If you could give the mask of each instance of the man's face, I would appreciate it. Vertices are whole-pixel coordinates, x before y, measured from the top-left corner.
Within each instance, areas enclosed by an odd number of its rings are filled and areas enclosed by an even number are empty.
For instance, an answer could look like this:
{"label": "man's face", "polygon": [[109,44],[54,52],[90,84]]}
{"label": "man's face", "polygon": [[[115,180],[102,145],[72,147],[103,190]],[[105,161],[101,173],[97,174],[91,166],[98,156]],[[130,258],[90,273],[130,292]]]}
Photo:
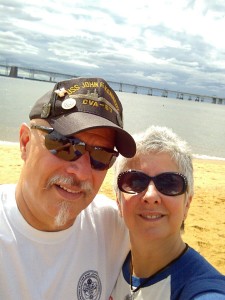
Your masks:
{"label": "man's face", "polygon": [[[21,128],[20,134],[21,154],[24,164],[19,182],[17,186],[16,195],[17,203],[20,211],[29,224],[35,228],[44,231],[56,231],[66,229],[72,225],[77,215],[90,204],[97,193],[105,177],[107,170],[101,171],[95,170],[91,167],[89,153],[87,152],[75,161],[66,161],[59,158],[46,149],[44,142],[44,137],[46,134],[39,130],[31,129],[25,123]],[[110,129],[102,128],[85,131],[75,136],[89,145],[94,146],[107,147],[105,148],[114,149],[114,131]]]}

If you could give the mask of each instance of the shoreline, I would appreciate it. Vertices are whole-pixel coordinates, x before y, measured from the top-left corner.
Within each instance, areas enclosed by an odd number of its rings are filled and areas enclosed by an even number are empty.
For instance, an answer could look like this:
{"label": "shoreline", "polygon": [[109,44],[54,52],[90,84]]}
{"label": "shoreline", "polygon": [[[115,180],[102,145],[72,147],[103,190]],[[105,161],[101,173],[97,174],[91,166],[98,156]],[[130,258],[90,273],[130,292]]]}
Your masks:
{"label": "shoreline", "polygon": [[[224,161],[225,161],[225,157],[223,158],[224,157],[211,156],[207,155],[193,154],[193,157],[194,159],[207,160]],[[19,147],[19,142],[6,141],[0,140],[0,148],[5,146],[15,146]]]}
{"label": "shoreline", "polygon": [[[188,217],[185,223],[185,231],[183,235],[183,240],[205,257],[209,262],[223,274],[225,274],[225,222],[224,218],[225,212],[225,186],[224,182],[225,174],[225,159],[206,158],[205,155],[201,157],[195,157],[193,160],[194,170],[195,192],[190,208]],[[0,167],[0,184],[9,183],[16,183],[18,180],[23,162],[20,157],[19,143],[2,144],[0,141],[0,152],[1,156]],[[110,198],[115,199],[114,193],[112,189],[113,179],[113,169],[110,169],[99,192],[104,194]]]}

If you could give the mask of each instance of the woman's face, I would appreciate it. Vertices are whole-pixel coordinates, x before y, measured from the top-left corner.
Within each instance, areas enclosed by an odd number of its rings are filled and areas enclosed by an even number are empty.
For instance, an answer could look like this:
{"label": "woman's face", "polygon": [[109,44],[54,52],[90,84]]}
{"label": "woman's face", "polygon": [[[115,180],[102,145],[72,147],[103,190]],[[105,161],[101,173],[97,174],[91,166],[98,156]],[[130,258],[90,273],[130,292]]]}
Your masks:
{"label": "woman's face", "polygon": [[[191,200],[191,198],[187,199],[186,193],[178,196],[167,196],[159,192],[151,180],[149,186],[142,192],[138,194],[128,194],[121,191],[118,201],[119,208],[130,233],[131,241],[139,239],[149,241],[174,238],[180,237],[180,231],[181,225],[187,215],[187,214]],[[179,172],[179,171],[177,166],[168,153],[150,153],[150,154],[142,156],[132,161],[129,165],[127,169],[139,170],[152,177],[165,172]]]}

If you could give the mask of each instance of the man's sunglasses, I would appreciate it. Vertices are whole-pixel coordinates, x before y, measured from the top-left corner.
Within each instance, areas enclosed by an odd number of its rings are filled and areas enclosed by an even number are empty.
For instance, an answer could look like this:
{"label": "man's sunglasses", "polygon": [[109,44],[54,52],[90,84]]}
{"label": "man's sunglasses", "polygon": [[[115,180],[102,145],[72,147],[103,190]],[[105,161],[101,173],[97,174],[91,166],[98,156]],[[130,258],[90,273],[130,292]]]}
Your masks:
{"label": "man's sunglasses", "polygon": [[52,128],[47,127],[39,125],[31,125],[31,129],[38,129],[48,133],[45,137],[45,145],[48,150],[57,157],[62,159],[66,161],[74,161],[78,159],[88,151],[90,158],[91,167],[96,170],[100,170],[100,171],[109,169],[112,166],[119,154],[118,152],[107,148],[95,146],[91,146],[76,138],[64,136],[59,133]]}
{"label": "man's sunglasses", "polygon": [[134,170],[129,170],[119,174],[117,182],[118,186],[121,191],[129,194],[133,194],[140,193],[146,190],[152,179],[157,190],[161,193],[168,196],[177,196],[182,194],[186,192],[188,184],[187,183],[187,178],[183,175],[179,173],[173,172],[168,172],[162,173],[156,176],[152,177],[140,171]]}

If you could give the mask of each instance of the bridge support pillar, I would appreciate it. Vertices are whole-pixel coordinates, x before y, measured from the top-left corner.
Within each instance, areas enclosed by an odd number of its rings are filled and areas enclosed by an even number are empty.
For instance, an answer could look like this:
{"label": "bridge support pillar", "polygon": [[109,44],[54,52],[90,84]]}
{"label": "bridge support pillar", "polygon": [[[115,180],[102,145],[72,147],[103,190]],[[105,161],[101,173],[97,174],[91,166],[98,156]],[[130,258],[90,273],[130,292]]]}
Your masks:
{"label": "bridge support pillar", "polygon": [[9,77],[14,77],[15,79],[18,75],[18,67],[16,66],[11,66],[10,70]]}

